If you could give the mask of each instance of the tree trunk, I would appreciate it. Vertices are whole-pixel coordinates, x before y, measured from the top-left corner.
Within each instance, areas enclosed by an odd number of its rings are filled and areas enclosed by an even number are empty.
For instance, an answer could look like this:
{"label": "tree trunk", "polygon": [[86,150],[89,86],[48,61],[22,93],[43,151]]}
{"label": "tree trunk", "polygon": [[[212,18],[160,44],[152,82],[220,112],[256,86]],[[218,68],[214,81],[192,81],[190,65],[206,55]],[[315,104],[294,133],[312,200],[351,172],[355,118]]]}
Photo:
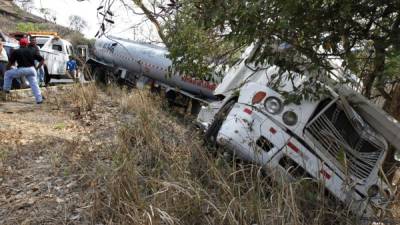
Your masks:
{"label": "tree trunk", "polygon": [[396,120],[400,121],[400,84],[396,84],[396,85],[392,94],[392,100],[390,103],[390,105],[388,111]]}
{"label": "tree trunk", "polygon": [[[386,111],[397,120],[400,121],[400,83],[397,83],[393,90],[391,100],[386,100],[385,104],[384,105],[384,110]],[[399,174],[400,173],[399,166],[399,162],[397,162],[394,158],[396,151],[394,147],[390,146],[388,153],[384,162],[383,168],[390,181],[393,179],[397,170],[397,174]]]}
{"label": "tree trunk", "polygon": [[377,78],[381,78],[383,75],[385,64],[385,53],[386,53],[385,49],[386,47],[383,41],[379,40],[375,40],[374,43],[375,56],[374,59],[374,69],[368,74],[364,80],[364,84],[365,86],[364,91],[363,93],[365,97],[370,98],[373,88],[374,83]]}
{"label": "tree trunk", "polygon": [[166,39],[166,38],[162,32],[160,23],[159,22],[156,18],[151,10],[150,10],[144,5],[142,0],[133,0],[133,3],[139,7],[144,13],[149,20],[153,23],[157,30],[159,36],[164,43],[165,44],[167,44]]}

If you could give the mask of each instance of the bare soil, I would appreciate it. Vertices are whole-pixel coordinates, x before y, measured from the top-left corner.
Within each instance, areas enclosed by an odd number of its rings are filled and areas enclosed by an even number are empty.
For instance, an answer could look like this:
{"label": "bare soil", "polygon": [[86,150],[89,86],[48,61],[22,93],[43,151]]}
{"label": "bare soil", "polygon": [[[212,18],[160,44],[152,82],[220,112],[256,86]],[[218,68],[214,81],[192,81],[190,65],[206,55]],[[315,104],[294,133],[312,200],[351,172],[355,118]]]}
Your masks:
{"label": "bare soil", "polygon": [[[92,205],[89,197],[91,190],[90,179],[87,179],[87,166],[82,166],[83,163],[90,163],[93,157],[102,157],[95,154],[101,149],[112,145],[116,131],[116,126],[120,123],[115,119],[116,107],[101,93],[91,111],[83,112],[71,105],[60,105],[59,96],[52,96],[45,104],[39,105],[33,104],[33,98],[25,98],[10,102],[0,102],[0,224],[91,224],[89,213]],[[66,90],[64,94],[69,94]]]}

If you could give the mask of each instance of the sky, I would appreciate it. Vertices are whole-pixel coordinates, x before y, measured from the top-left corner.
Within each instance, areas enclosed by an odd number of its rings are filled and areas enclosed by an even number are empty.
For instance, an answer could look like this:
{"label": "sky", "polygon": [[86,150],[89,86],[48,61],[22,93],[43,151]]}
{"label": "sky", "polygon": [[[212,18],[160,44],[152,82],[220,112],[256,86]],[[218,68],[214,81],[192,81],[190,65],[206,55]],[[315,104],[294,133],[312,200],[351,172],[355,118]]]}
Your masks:
{"label": "sky", "polygon": [[[100,18],[97,13],[97,9],[104,0],[88,0],[81,2],[74,0],[34,0],[34,9],[30,9],[32,13],[40,16],[39,8],[46,8],[50,10],[52,14],[56,16],[57,23],[69,27],[69,16],[73,15],[77,15],[83,18],[88,23],[88,27],[81,32],[88,38],[93,38],[100,27]],[[107,34],[139,41],[144,41],[157,40],[157,35],[150,22],[142,23],[145,19],[143,16],[135,15],[121,3],[124,0],[107,0],[113,2],[111,9],[114,15],[112,19],[115,21],[115,25],[108,24],[107,29]],[[131,0],[125,0],[126,3],[132,6]],[[134,29],[131,27],[133,26],[137,27]],[[139,26],[134,26],[139,24]]]}

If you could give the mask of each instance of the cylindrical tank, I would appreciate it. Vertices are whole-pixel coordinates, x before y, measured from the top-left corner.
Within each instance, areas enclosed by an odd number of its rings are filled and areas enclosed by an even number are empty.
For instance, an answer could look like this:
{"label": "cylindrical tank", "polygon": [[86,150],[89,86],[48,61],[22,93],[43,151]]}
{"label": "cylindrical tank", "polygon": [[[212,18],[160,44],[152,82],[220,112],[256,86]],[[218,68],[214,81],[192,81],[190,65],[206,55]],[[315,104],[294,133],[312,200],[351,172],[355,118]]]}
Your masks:
{"label": "cylindrical tank", "polygon": [[160,82],[201,97],[214,98],[213,92],[217,85],[216,83],[194,78],[188,75],[182,75],[177,73],[169,75],[168,71],[173,62],[167,57],[168,52],[167,49],[157,46],[144,43],[139,43],[132,41],[114,37],[103,36],[95,41],[94,54],[100,60],[118,67],[126,69],[131,72],[146,76]]}

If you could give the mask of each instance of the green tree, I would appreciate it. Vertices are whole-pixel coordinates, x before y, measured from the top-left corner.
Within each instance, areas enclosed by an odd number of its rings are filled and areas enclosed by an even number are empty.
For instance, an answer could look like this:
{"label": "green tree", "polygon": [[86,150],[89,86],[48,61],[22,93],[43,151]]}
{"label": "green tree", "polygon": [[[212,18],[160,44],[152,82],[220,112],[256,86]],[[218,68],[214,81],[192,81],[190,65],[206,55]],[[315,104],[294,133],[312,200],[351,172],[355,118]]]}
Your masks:
{"label": "green tree", "polygon": [[18,23],[16,27],[16,30],[20,32],[25,32],[38,31],[42,31],[46,29],[46,25],[41,24],[31,23],[30,22],[26,23],[25,22],[23,23]]}
{"label": "green tree", "polygon": [[[399,81],[398,66],[397,62],[400,42],[400,0],[383,1],[365,0],[360,1],[342,0],[310,0],[306,1],[286,0],[268,0],[250,1],[228,0],[213,0],[195,1],[183,0],[171,5],[175,10],[175,17],[166,28],[171,55],[178,66],[186,68],[196,68],[196,64],[203,59],[212,57],[216,55],[212,48],[208,49],[201,54],[190,54],[186,45],[175,40],[184,38],[185,42],[203,47],[204,39],[209,43],[221,43],[225,41],[234,43],[234,47],[246,46],[257,41],[262,46],[252,60],[257,63],[279,63],[283,70],[295,70],[301,64],[306,64],[310,68],[323,68],[328,71],[333,69],[327,62],[328,58],[337,57],[343,60],[342,65],[356,75],[362,80],[363,94],[369,98],[379,95],[383,97],[390,106],[393,101],[393,96]],[[270,47],[277,39],[290,44],[296,50],[288,53],[293,55],[300,53],[309,60],[298,62],[291,60],[283,60],[280,54],[276,54]],[[208,37],[199,39],[197,35],[190,35],[186,32],[193,34],[205,33]],[[399,112],[390,112],[399,119]],[[285,57],[285,59],[293,59],[293,57]],[[200,69],[200,73],[208,70]]]}

